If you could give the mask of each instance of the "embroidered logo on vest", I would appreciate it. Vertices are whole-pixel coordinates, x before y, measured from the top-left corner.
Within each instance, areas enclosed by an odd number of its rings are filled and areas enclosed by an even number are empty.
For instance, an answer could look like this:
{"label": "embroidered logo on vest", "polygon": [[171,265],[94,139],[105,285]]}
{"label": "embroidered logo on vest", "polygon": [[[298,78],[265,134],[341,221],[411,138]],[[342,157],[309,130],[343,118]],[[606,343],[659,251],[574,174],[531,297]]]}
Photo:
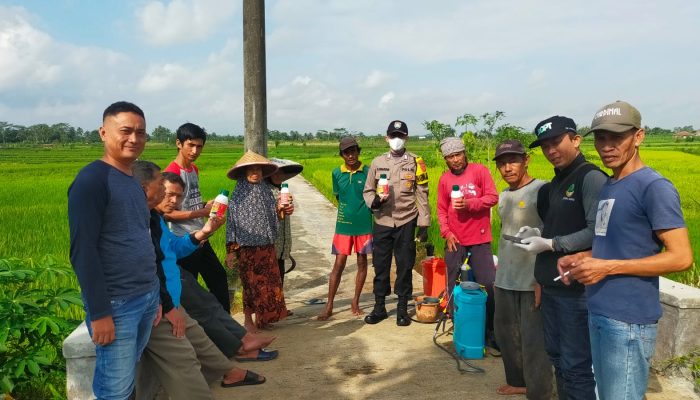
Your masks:
{"label": "embroidered logo on vest", "polygon": [[565,192],[566,197],[570,197],[569,198],[574,194],[574,190],[575,186],[574,184],[571,184],[567,189]]}

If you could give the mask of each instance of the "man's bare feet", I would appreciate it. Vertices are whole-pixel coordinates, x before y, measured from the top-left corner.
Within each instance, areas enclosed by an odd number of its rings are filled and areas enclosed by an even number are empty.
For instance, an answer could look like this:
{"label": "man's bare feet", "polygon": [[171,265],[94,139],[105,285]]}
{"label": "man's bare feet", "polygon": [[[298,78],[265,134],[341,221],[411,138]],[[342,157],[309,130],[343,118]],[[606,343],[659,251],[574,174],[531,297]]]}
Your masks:
{"label": "man's bare feet", "polygon": [[236,367],[235,367],[223,376],[223,382],[226,384],[230,384],[235,383],[241,381],[245,378],[246,370]]}
{"label": "man's bare feet", "polygon": [[324,321],[329,319],[332,314],[333,314],[332,309],[327,307],[322,313],[318,315],[317,319],[320,321]]}
{"label": "man's bare feet", "polygon": [[237,357],[241,358],[245,358],[254,359],[258,357],[260,349],[254,349],[256,350],[246,351],[240,351],[237,353]]}
{"label": "man's bare feet", "polygon": [[253,334],[247,333],[242,339],[242,346],[238,351],[247,352],[264,348],[270,345],[276,338],[276,336],[266,336],[259,334]]}
{"label": "man's bare feet", "polygon": [[355,316],[361,316],[365,314],[364,311],[361,310],[359,306],[359,302],[353,300],[352,304],[351,302],[351,306],[352,314]]}
{"label": "man's bare feet", "polygon": [[258,326],[258,331],[255,333],[259,333],[260,328],[261,329],[266,330],[271,330],[275,329],[275,326],[271,323],[259,323]]}
{"label": "man's bare feet", "polygon": [[256,334],[258,333],[258,329],[255,325],[255,324],[250,323],[252,324],[245,323],[244,327],[249,334]]}
{"label": "man's bare feet", "polygon": [[527,392],[526,387],[518,387],[512,386],[505,384],[507,385],[503,385],[496,390],[497,394],[502,395],[509,395],[526,394]]}

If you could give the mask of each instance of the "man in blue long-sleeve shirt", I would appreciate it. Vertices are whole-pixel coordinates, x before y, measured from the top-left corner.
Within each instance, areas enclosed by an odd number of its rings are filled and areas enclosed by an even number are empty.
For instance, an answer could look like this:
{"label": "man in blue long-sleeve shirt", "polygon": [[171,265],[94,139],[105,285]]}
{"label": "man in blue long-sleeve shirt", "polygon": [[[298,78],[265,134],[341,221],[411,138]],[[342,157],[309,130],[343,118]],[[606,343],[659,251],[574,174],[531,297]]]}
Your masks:
{"label": "man in blue long-sleeve shirt", "polygon": [[80,171],[68,190],[68,212],[70,232],[70,258],[81,288],[86,312],[86,324],[96,348],[96,361],[93,391],[98,399],[127,399],[133,391],[135,365],[148,340],[159,305],[159,282],[156,273],[156,258],[149,231],[149,212],[144,191],[132,175],[131,166],[144,150],[146,139],[146,126],[144,112],[137,106],[127,102],[117,102],[106,108],[103,114],[103,125],[98,129],[104,145],[104,154],[102,158],[89,164]]}

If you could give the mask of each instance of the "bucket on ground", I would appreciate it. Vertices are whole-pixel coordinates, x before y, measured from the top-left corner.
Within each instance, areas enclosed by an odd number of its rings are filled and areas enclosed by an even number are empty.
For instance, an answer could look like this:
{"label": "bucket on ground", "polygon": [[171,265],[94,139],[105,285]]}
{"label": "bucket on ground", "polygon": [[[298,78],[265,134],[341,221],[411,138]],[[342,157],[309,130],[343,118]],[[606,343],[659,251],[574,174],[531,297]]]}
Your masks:
{"label": "bucket on ground", "polygon": [[446,284],[446,265],[444,259],[438,257],[434,257],[434,249],[432,245],[426,245],[427,258],[421,261],[423,281],[423,292],[425,296],[434,297],[439,297],[441,293],[445,290]]}
{"label": "bucket on ground", "polygon": [[437,321],[440,315],[440,301],[437,297],[421,296],[417,296],[415,299],[416,320],[423,323],[433,323]]}
{"label": "bucket on ground", "polygon": [[486,303],[487,295],[475,282],[464,282],[463,284],[455,286],[453,293],[454,305],[454,314],[453,318],[454,328],[453,340],[456,351],[461,357],[471,359],[482,359],[484,354],[485,337],[484,336],[486,317]]}

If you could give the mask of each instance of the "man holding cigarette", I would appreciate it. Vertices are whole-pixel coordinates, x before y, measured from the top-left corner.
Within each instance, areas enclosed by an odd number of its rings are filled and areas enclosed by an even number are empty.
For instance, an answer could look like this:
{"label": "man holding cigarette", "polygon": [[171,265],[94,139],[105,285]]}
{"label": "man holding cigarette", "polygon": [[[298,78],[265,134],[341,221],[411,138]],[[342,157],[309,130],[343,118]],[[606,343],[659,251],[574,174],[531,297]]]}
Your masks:
{"label": "man holding cigarette", "polygon": [[592,250],[560,258],[558,264],[563,283],[586,284],[591,348],[599,397],[603,400],[612,399],[643,398],[647,388],[650,360],[654,352],[658,320],[662,313],[659,298],[659,275],[685,270],[692,264],[692,251],[680,204],[679,194],[671,182],[644,164],[639,155],[639,148],[645,136],[639,111],[628,103],[618,101],[601,108],[595,115],[591,125],[596,148],[604,165],[612,170],[613,175],[603,186],[599,197]]}

